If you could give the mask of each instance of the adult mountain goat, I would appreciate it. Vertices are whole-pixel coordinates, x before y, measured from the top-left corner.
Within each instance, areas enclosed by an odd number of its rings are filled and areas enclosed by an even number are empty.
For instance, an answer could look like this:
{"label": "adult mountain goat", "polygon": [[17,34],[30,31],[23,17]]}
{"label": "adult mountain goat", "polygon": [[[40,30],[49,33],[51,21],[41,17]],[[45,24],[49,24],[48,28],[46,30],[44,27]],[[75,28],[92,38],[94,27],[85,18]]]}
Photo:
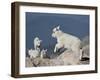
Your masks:
{"label": "adult mountain goat", "polygon": [[56,43],[54,51],[55,53],[58,49],[63,48],[65,48],[69,51],[73,51],[73,52],[76,56],[76,58],[81,59],[81,55],[80,51],[81,53],[80,49],[81,45],[81,41],[78,37],[71,35],[67,33],[64,33],[61,29],[60,31],[60,26],[58,26],[53,29],[52,37],[53,37],[57,39],[57,45]]}

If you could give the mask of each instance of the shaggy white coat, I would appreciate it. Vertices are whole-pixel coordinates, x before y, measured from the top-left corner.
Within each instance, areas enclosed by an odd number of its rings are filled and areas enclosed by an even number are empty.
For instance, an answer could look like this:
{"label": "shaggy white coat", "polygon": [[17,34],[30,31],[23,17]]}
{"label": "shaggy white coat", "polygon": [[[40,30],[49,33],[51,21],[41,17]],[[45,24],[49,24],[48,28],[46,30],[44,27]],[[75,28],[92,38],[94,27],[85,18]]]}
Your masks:
{"label": "shaggy white coat", "polygon": [[56,50],[63,47],[68,49],[69,51],[73,51],[77,58],[80,59],[81,57],[80,48],[81,44],[81,40],[77,37],[69,34],[68,33],[64,33],[64,32],[60,30],[60,26],[56,27],[53,29],[52,37],[56,38],[57,40],[57,44],[55,46],[54,52],[56,52]]}
{"label": "shaggy white coat", "polygon": [[34,58],[38,57],[39,56],[39,52],[40,51],[31,49],[27,51],[29,52],[28,53],[31,59]]}

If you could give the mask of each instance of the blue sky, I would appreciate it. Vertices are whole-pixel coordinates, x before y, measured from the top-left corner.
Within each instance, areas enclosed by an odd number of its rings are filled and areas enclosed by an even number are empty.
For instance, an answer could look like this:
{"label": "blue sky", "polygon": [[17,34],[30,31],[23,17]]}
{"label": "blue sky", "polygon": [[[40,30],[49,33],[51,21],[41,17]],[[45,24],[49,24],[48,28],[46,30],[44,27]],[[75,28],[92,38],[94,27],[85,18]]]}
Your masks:
{"label": "blue sky", "polygon": [[53,14],[49,13],[40,13],[26,12],[26,49],[34,48],[33,47],[33,41],[36,36],[43,40],[42,45],[43,48],[48,48],[49,50],[51,46],[52,47],[55,45],[56,41],[56,39],[51,36],[52,32],[52,30],[55,26],[59,25],[61,26],[61,30],[65,32],[66,33],[68,33],[78,37],[81,39],[86,36],[89,36],[89,15],[82,15],[66,14],[55,14],[51,13]]}

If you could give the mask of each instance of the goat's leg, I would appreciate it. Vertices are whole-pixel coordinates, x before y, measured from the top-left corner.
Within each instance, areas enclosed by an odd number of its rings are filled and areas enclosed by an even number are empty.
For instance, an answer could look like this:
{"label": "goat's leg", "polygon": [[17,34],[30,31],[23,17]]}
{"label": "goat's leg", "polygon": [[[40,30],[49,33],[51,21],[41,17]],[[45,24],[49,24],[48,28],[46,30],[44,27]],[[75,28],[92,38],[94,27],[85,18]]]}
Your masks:
{"label": "goat's leg", "polygon": [[54,48],[54,53],[57,51],[57,47]]}

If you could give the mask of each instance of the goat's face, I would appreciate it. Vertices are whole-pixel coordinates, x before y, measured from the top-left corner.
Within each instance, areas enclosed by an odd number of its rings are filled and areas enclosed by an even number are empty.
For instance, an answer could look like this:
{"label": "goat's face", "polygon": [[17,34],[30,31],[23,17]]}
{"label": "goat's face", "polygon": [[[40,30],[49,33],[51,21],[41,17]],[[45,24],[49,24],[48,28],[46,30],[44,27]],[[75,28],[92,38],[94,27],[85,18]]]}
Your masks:
{"label": "goat's face", "polygon": [[38,40],[37,42],[37,46],[40,46],[42,41],[43,40]]}
{"label": "goat's face", "polygon": [[46,54],[47,53],[47,49],[44,50],[44,48],[41,52],[42,54]]}
{"label": "goat's face", "polygon": [[59,25],[57,28],[56,26],[53,30],[52,37],[57,38],[55,37],[59,36],[59,32],[62,30],[58,29],[61,27]]}
{"label": "goat's face", "polygon": [[40,45],[42,41],[43,40],[40,40],[37,36],[34,40],[34,41],[37,46],[41,46]]}

